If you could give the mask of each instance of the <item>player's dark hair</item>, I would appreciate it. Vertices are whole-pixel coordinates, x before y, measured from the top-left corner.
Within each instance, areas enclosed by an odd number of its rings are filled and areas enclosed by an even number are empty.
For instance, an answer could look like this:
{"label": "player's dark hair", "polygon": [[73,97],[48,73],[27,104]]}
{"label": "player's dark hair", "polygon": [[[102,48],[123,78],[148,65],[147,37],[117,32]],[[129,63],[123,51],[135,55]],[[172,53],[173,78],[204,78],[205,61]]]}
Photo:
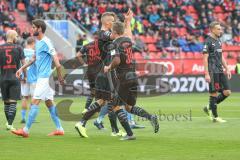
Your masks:
{"label": "player's dark hair", "polygon": [[39,19],[35,19],[37,20],[33,20],[32,23],[34,25],[38,28],[41,28],[42,29],[42,33],[45,33],[46,29],[46,24],[43,20]]}
{"label": "player's dark hair", "polygon": [[211,30],[212,29],[216,26],[219,25],[221,25],[221,23],[217,21],[212,21],[214,22],[211,22],[209,26]]}
{"label": "player's dark hair", "polygon": [[35,41],[36,40],[32,37],[28,37],[26,41],[26,44],[30,45],[34,43]]}
{"label": "player's dark hair", "polygon": [[119,35],[123,35],[125,31],[125,27],[124,23],[123,23],[119,21],[113,23],[112,31]]}

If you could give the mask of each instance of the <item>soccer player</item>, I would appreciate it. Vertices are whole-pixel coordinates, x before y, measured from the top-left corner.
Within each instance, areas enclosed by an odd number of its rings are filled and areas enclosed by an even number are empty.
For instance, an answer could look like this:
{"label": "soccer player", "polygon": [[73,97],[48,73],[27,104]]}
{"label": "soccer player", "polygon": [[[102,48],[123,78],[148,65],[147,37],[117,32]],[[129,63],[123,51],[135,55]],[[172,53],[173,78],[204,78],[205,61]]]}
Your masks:
{"label": "soccer player", "polygon": [[[221,37],[222,33],[222,28],[220,23],[215,21],[210,24],[210,34],[206,40],[204,45],[203,52],[204,56],[203,58],[204,62],[205,74],[205,79],[209,84],[209,90],[210,96],[209,103],[209,107],[204,107],[204,111],[209,117],[213,122],[218,122],[223,123],[227,121],[225,120],[224,120],[218,116],[217,107],[218,103],[219,104],[227,98],[231,93],[230,87],[227,79],[231,79],[231,73],[228,67],[225,59],[222,53],[222,44],[219,38]],[[224,67],[226,71],[226,76],[224,73],[223,67]],[[217,93],[220,92],[220,94]]]}
{"label": "soccer player", "polygon": [[[95,84],[96,78],[98,74],[103,68],[103,63],[100,52],[99,45],[98,36],[98,32],[94,33],[94,41],[89,43],[90,44],[85,45],[81,48],[77,54],[77,58],[81,65],[87,65],[87,70],[86,74],[88,78],[89,82],[91,95],[88,97],[85,106],[85,110],[81,113],[85,114],[88,110],[88,109],[92,102],[94,97],[95,97]],[[109,104],[108,104],[101,108],[98,118],[94,121],[94,125],[100,130],[105,128],[104,127],[102,121],[104,117],[108,112]],[[114,130],[113,136],[118,135],[122,135],[123,133],[121,130],[120,132],[116,125],[112,125],[112,129]],[[109,116],[110,122],[111,124],[116,123],[114,115],[111,115],[115,113],[112,113],[110,110]]]}
{"label": "soccer player", "polygon": [[[123,22],[114,22],[112,29],[112,35],[114,38],[113,44],[111,50],[111,54],[113,58],[110,64],[104,67],[104,72],[108,72],[115,69],[117,77],[113,78],[115,86],[115,92],[117,92],[117,99],[115,99],[115,103],[114,110],[118,117],[121,123],[121,117],[127,114],[118,113],[125,108],[128,112],[138,116],[146,118],[150,121],[154,128],[154,132],[156,133],[159,131],[159,127],[158,120],[156,115],[152,115],[147,112],[143,109],[139,107],[135,106],[136,102],[137,94],[137,84],[138,86],[137,77],[135,71],[135,65],[133,61],[132,45],[131,36],[127,36],[123,33],[125,33],[125,28]],[[134,140],[135,137],[130,129],[126,130],[127,135],[120,140]]]}
{"label": "soccer player", "polygon": [[19,78],[22,70],[26,68],[35,62],[37,67],[37,81],[36,86],[32,100],[30,109],[25,127],[21,129],[11,132],[14,134],[24,137],[29,137],[29,132],[32,125],[38,113],[41,100],[45,101],[46,106],[47,106],[51,116],[52,120],[56,126],[56,130],[47,135],[52,136],[57,136],[64,135],[64,131],[61,124],[59,117],[58,117],[56,108],[53,101],[54,96],[54,92],[51,88],[49,84],[50,76],[52,72],[51,70],[52,62],[53,60],[56,67],[60,84],[65,83],[61,74],[61,66],[58,59],[56,52],[50,40],[44,34],[46,30],[46,25],[44,21],[39,19],[37,19],[32,22],[33,33],[37,40],[35,46],[35,55],[32,60],[28,63],[20,68],[16,75]]}
{"label": "soccer player", "polygon": [[[27,77],[25,77],[24,81],[21,82],[21,93],[23,97],[22,102],[22,107],[21,114],[22,118],[21,123],[25,123],[26,121],[26,115],[28,103],[29,98],[33,96],[34,90],[36,85],[37,75],[36,65],[35,63],[28,67],[27,70]],[[24,52],[26,63],[33,57],[35,50],[34,52],[35,44],[35,40],[33,37],[29,37],[26,41],[26,46],[23,51],[25,51]]]}
{"label": "soccer player", "polygon": [[[98,32],[94,33],[94,41],[89,43],[81,48],[77,54],[77,58],[79,62],[83,65],[88,65],[86,74],[89,82],[90,90],[90,96],[87,97],[87,101],[86,102],[84,111],[81,113],[85,114],[88,110],[88,109],[92,102],[95,96],[95,82],[97,74],[100,72],[104,65],[103,64],[100,53],[98,41]],[[103,129],[104,127],[102,123],[101,122],[99,123],[96,121],[95,120],[94,125],[99,129]],[[106,114],[107,106],[106,106],[102,108],[100,112],[100,117],[102,117]],[[86,64],[85,62],[86,60]]]}
{"label": "soccer player", "polygon": [[4,102],[4,110],[7,122],[6,126],[8,131],[9,130],[15,130],[13,126],[13,122],[15,118],[16,112],[17,99],[18,100],[20,100],[21,93],[21,89],[20,82],[16,77],[15,75],[18,69],[20,68],[21,64],[25,64],[25,57],[22,48],[15,44],[17,41],[18,36],[17,32],[13,30],[9,30],[6,35],[7,42],[4,44],[0,46],[0,83],[2,95],[2,99]]}
{"label": "soccer player", "polygon": [[[103,73],[103,69],[98,74],[96,78],[96,89],[95,96],[97,100],[92,104],[90,106],[87,111],[84,115],[82,119],[75,126],[75,128],[81,137],[88,137],[86,133],[86,129],[85,127],[87,122],[91,117],[95,113],[100,111],[101,107],[105,106],[111,99],[111,91],[108,80],[107,76]],[[101,23],[102,25],[98,35],[98,44],[100,52],[101,58],[101,59],[104,63],[106,66],[108,64],[111,56],[109,55],[108,54],[108,45],[112,43],[110,42],[114,39],[113,38],[110,31],[112,27],[113,22],[115,22],[117,18],[116,17],[115,13],[111,12],[105,12],[101,17]],[[126,31],[131,32],[131,27],[130,23],[132,16],[132,12],[130,11],[126,14],[125,18],[125,23],[127,27]],[[128,122],[124,121],[127,116],[126,115],[120,118],[123,119],[121,124],[122,124],[124,128],[128,128],[131,130],[129,126]],[[123,112],[125,111],[120,111],[119,114]]]}

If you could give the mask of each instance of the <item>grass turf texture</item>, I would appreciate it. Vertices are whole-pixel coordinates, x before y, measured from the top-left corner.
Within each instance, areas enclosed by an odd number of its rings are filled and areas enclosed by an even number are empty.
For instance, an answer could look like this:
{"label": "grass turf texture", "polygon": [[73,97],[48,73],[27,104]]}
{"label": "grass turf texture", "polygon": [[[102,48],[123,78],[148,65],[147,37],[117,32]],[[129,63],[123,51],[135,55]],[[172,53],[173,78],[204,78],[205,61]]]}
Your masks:
{"label": "grass turf texture", "polygon": [[[75,122],[63,122],[65,133],[65,137],[47,137],[46,135],[54,129],[54,125],[46,108],[42,102],[40,112],[36,120],[41,123],[34,123],[31,131],[30,138],[24,139],[13,135],[5,130],[5,117],[3,111],[3,104],[1,104],[2,111],[0,114],[0,160],[34,160],[52,159],[61,160],[73,160],[77,159],[90,160],[114,160],[136,160],[194,160],[239,160],[240,154],[240,102],[240,93],[234,93],[228,99],[219,106],[219,113],[221,117],[225,118],[228,122],[224,124],[212,123],[208,120],[202,111],[203,105],[208,102],[208,94],[188,94],[166,95],[158,97],[146,98],[139,98],[138,104],[153,113],[161,110],[161,114],[172,114],[177,115],[184,114],[188,117],[191,109],[192,120],[183,118],[179,121],[160,121],[160,134],[154,134],[149,122],[139,120],[138,123],[146,126],[146,129],[134,130],[134,132],[137,137],[137,141],[121,141],[116,137],[110,137],[110,128],[108,118],[104,120],[107,130],[103,131],[97,130],[93,125],[93,120],[89,121],[87,126],[89,139],[81,139],[74,129]],[[74,102],[71,111],[79,114],[82,110],[85,102],[85,98],[73,98]],[[20,103],[18,103],[18,112],[14,123],[16,128],[23,127],[20,123]],[[56,102],[62,99],[57,97]]]}

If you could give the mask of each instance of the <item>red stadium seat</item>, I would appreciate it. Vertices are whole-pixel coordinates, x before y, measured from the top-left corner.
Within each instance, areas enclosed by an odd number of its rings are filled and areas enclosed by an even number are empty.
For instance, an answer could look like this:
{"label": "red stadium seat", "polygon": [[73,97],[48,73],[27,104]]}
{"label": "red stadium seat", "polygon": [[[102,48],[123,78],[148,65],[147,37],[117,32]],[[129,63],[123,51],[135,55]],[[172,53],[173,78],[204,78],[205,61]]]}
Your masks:
{"label": "red stadium seat", "polygon": [[154,44],[148,44],[148,48],[150,52],[156,52],[157,50],[156,45]]}
{"label": "red stadium seat", "polygon": [[179,36],[183,36],[187,34],[187,32],[186,28],[182,27],[184,28],[180,28],[179,32]]}
{"label": "red stadium seat", "polygon": [[190,14],[194,20],[198,20],[199,17],[198,16],[196,13],[192,13]]}
{"label": "red stadium seat", "polygon": [[162,56],[162,52],[158,52],[157,55],[160,59]]}
{"label": "red stadium seat", "polygon": [[49,4],[45,3],[44,2],[43,7],[44,11],[48,11],[49,9]]}
{"label": "red stadium seat", "polygon": [[134,59],[137,60],[142,60],[143,58],[142,54],[138,52],[135,52],[134,55]]}
{"label": "red stadium seat", "polygon": [[26,9],[24,3],[21,2],[17,4],[17,7],[18,11],[24,12]]}
{"label": "red stadium seat", "polygon": [[217,6],[214,8],[214,12],[217,13],[223,13],[224,12],[221,6]]}
{"label": "red stadium seat", "polygon": [[187,51],[186,56],[188,59],[192,59],[195,58],[194,53],[192,52],[188,52]]}
{"label": "red stadium seat", "polygon": [[186,53],[184,52],[180,52],[180,57],[181,59],[185,59],[186,57]]}
{"label": "red stadium seat", "polygon": [[145,39],[145,43],[156,43],[156,39],[152,36],[146,36]]}
{"label": "red stadium seat", "polygon": [[197,12],[193,6],[191,5],[187,7],[187,12],[190,13],[197,13]]}
{"label": "red stadium seat", "polygon": [[239,43],[240,41],[240,36],[238,36],[234,38],[235,41]]}
{"label": "red stadium seat", "polygon": [[195,60],[196,59],[200,59],[203,58],[203,54],[199,52],[195,52],[194,55]]}
{"label": "red stadium seat", "polygon": [[158,57],[158,53],[154,52],[152,52],[148,55],[150,55],[150,59],[159,59],[161,57]]}
{"label": "red stadium seat", "polygon": [[222,45],[223,51],[229,52],[234,51],[240,51],[240,46],[227,45],[223,45],[223,47]]}
{"label": "red stadium seat", "polygon": [[225,58],[227,58],[228,54],[228,52],[223,52],[224,59]]}

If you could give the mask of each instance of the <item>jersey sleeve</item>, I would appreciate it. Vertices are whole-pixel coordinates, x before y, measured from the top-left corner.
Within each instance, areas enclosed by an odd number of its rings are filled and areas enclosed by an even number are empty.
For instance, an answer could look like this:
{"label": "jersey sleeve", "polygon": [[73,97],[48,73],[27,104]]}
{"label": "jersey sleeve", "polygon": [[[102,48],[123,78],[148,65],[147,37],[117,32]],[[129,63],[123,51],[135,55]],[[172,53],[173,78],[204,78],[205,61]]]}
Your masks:
{"label": "jersey sleeve", "polygon": [[51,40],[47,41],[48,51],[48,53],[52,56],[56,55],[57,54],[55,49],[51,41],[49,41]]}
{"label": "jersey sleeve", "polygon": [[203,49],[202,53],[203,51],[203,54],[208,54],[209,52],[209,44],[207,40],[204,44]]}
{"label": "jersey sleeve", "polygon": [[114,57],[120,57],[120,53],[118,48],[115,44],[114,46],[114,43],[112,43],[108,46],[110,53],[110,54],[113,60]]}
{"label": "jersey sleeve", "polygon": [[99,33],[99,39],[103,41],[108,41],[112,39],[110,39],[111,35],[111,32],[109,31],[103,31]]}

